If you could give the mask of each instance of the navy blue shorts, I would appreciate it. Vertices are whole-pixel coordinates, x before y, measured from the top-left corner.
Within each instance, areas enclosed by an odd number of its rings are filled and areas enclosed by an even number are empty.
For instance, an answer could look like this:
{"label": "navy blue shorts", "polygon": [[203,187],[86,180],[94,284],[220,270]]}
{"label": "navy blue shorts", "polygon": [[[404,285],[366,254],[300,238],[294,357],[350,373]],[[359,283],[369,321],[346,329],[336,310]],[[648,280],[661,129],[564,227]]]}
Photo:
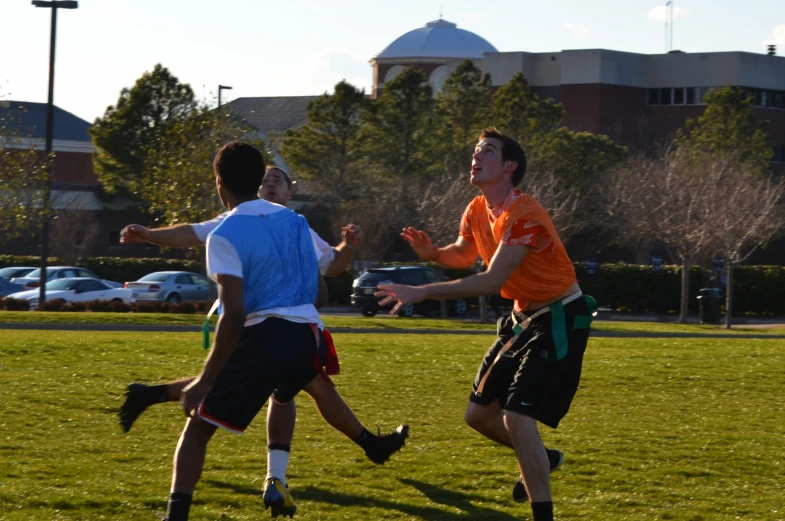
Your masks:
{"label": "navy blue shorts", "polygon": [[587,317],[590,313],[584,298],[580,298],[564,306],[567,328],[568,352],[562,360],[554,360],[554,337],[552,333],[551,313],[545,313],[533,319],[531,323],[507,350],[502,350],[506,343],[515,337],[512,316],[501,317],[497,324],[497,339],[485,355],[474,382],[470,401],[484,406],[498,400],[504,410],[510,410],[531,417],[548,426],[556,428],[569,409],[579,385],[583,359],[589,336],[589,329],[572,327],[578,317]]}
{"label": "navy blue shorts", "polygon": [[290,401],[299,391],[318,375],[313,361],[317,350],[317,339],[310,324],[298,323],[275,317],[271,317],[258,324],[245,328],[239,343],[219,375],[212,390],[200,407],[199,416],[209,422],[235,433],[243,433],[272,393],[279,402]]}

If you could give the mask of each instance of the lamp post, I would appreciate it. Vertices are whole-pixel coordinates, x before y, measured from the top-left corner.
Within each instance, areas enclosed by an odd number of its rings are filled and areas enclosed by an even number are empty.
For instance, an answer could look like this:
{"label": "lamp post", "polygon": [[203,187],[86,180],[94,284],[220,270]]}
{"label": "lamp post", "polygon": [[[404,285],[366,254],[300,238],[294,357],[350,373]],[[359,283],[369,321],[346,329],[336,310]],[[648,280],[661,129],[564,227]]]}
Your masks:
{"label": "lamp post", "polygon": [[78,2],[74,0],[35,0],[31,2],[34,7],[51,8],[51,25],[48,94],[46,125],[45,153],[47,162],[43,195],[43,214],[41,234],[41,269],[39,293],[39,306],[45,302],[46,294],[45,286],[47,278],[46,274],[47,266],[51,189],[53,170],[52,146],[53,136],[53,98],[54,88],[55,52],[57,13],[57,9],[78,9]]}
{"label": "lamp post", "polygon": [[221,94],[222,90],[232,90],[232,87],[230,86],[219,85],[218,88],[218,109],[220,109],[221,105]]}

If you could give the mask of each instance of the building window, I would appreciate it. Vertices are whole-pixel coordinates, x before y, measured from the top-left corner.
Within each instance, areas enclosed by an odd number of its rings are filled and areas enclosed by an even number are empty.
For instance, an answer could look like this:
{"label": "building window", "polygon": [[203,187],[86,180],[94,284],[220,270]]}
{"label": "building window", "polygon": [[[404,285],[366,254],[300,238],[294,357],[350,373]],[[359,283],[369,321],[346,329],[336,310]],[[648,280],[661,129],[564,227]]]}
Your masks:
{"label": "building window", "polygon": [[688,87],[684,90],[686,90],[686,104],[690,105],[694,105],[696,102],[695,94],[696,88],[694,87]]}
{"label": "building window", "polygon": [[651,105],[658,105],[659,103],[659,89],[648,89],[648,104]]}
{"label": "building window", "polygon": [[85,239],[85,231],[82,229],[76,232],[74,236],[74,244],[72,244],[76,247],[82,247]]}
{"label": "building window", "polygon": [[109,247],[117,247],[121,246],[120,241],[120,230],[110,230],[109,233]]}
{"label": "building window", "polygon": [[661,88],[660,91],[660,104],[663,105],[669,105],[672,103],[671,92],[671,88]]}
{"label": "building window", "polygon": [[684,88],[674,88],[673,93],[673,104],[678,105],[682,105],[685,103]]}

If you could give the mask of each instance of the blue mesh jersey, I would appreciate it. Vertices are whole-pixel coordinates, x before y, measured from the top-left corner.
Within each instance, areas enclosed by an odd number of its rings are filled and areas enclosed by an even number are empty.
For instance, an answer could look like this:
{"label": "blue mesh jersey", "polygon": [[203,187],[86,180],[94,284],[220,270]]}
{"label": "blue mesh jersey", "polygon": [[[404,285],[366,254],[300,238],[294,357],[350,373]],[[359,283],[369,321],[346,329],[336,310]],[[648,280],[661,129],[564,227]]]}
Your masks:
{"label": "blue mesh jersey", "polygon": [[316,300],[318,289],[318,264],[309,226],[305,218],[286,208],[264,215],[236,212],[229,215],[211,234],[225,239],[234,247],[241,263],[246,314],[277,308],[289,308],[299,306],[312,306]]}

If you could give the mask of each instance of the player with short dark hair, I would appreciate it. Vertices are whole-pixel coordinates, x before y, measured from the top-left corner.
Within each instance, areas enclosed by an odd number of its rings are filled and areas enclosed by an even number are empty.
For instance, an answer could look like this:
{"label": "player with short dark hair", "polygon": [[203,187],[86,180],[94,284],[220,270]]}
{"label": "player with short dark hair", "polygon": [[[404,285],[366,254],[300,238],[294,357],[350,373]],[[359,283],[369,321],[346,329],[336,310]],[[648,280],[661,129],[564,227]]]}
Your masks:
{"label": "player with short dark hair", "polygon": [[[285,474],[289,456],[289,448],[294,427],[294,407],[292,399],[301,387],[299,379],[291,379],[289,383],[278,386],[272,395],[274,399],[269,409],[268,426],[268,473],[263,490],[265,505],[272,508],[273,515],[293,515],[296,509],[286,484]],[[360,445],[371,460],[378,464],[384,463],[391,455],[402,447],[408,434],[408,427],[404,425],[392,433],[382,436],[376,436],[365,429],[337,392],[328,377],[320,369],[319,376],[311,379],[305,389],[314,399],[320,412],[330,424]],[[259,162],[247,144],[232,143],[222,148],[215,160],[216,184],[221,180],[222,186],[230,185],[247,196],[261,191],[256,179],[259,172],[265,172],[263,161]],[[194,379],[190,378],[159,386],[131,385],[121,412],[121,421],[126,431],[142,411],[151,404],[179,399],[181,390],[190,388]],[[212,231],[221,228],[225,220],[239,210],[233,210],[208,224],[189,231],[192,235],[203,234],[206,238],[205,227]],[[260,212],[274,222],[281,211],[287,210],[282,206],[259,200],[256,205],[261,207]],[[313,246],[320,256],[334,260],[339,256],[331,248],[322,246],[313,232],[309,230]],[[235,177],[240,167],[252,173],[253,183]],[[264,179],[271,174],[278,175],[284,170],[267,168]],[[128,226],[123,233],[132,240],[139,230],[128,231]],[[243,208],[255,208],[250,199],[243,204]],[[286,315],[287,310],[274,310],[273,315]],[[255,244],[261,248],[265,240],[261,238]],[[157,230],[144,230],[154,237]],[[326,288],[319,277],[320,284],[326,294]],[[181,227],[176,233],[181,235],[185,228]],[[166,230],[166,235],[171,239],[171,230]],[[319,333],[320,340],[329,335]],[[326,266],[332,267],[334,263],[328,262]],[[312,366],[319,365],[312,359]],[[280,411],[276,416],[272,411]]]}
{"label": "player with short dark hair", "polygon": [[433,244],[426,233],[409,227],[401,234],[422,258],[449,268],[470,268],[479,255],[487,267],[487,271],[458,280],[415,287],[400,285],[380,285],[376,296],[384,296],[381,305],[397,301],[393,314],[403,305],[429,299],[452,299],[498,293],[515,301],[513,314],[499,320],[496,340],[485,356],[476,377],[465,419],[470,426],[490,439],[514,449],[525,488],[515,485],[514,496],[520,500],[530,497],[535,521],[553,521],[549,474],[563,459],[562,452],[546,450],[538,432],[537,422],[556,428],[568,410],[578,386],[591,320],[597,306],[592,299],[582,295],[570,260],[547,211],[533,198],[515,187],[524,177],[526,166],[525,153],[520,145],[493,127],[482,132],[473,155],[470,182],[483,192],[468,205],[461,220],[459,236],[455,243],[441,248]]}

